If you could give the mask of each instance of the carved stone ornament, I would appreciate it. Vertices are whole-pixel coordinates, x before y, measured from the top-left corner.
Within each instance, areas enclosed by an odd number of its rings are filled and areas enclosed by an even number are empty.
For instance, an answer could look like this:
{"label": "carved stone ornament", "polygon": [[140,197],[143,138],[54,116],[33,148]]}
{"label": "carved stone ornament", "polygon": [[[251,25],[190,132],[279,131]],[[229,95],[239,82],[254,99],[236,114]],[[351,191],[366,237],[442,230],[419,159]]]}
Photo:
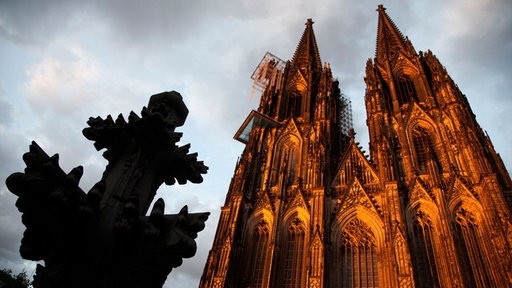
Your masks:
{"label": "carved stone ornament", "polygon": [[127,123],[121,114],[114,122],[110,115],[105,118],[90,118],[82,134],[93,142],[97,150],[106,149],[103,155],[109,162],[101,179],[87,194],[78,187],[83,170],[80,165],[67,174],[58,165],[58,154],[50,157],[33,141],[28,152],[22,156],[27,166],[24,172],[14,173],[7,178],[6,183],[9,190],[19,197],[16,205],[22,214],[22,222],[26,227],[19,252],[23,258],[36,261],[44,261],[44,265],[38,265],[33,284],[35,288],[46,287],[161,287],[172,269],[182,264],[182,258],[192,257],[197,249],[195,241],[198,232],[204,229],[209,213],[189,214],[185,205],[177,215],[164,215],[164,200],[157,199],[148,217],[147,212],[159,186],[164,182],[169,185],[188,182],[201,183],[208,168],[201,161],[197,161],[197,153],[188,154],[190,145],[176,146],[182,134],[175,132],[175,128],[184,124],[188,111],[179,93],[173,91],[152,95],[147,108],[143,108],[140,117],[131,111]]}

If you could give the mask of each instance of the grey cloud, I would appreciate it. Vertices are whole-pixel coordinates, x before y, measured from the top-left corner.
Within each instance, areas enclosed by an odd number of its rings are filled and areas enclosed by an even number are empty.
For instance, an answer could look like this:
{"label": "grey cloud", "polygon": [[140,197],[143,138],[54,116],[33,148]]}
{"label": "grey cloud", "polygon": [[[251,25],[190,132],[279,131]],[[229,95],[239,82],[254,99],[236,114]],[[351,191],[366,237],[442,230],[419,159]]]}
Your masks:
{"label": "grey cloud", "polygon": [[57,34],[69,24],[70,16],[82,1],[50,0],[48,1],[4,1],[0,7],[0,36],[17,43],[25,45],[43,44],[44,45],[52,41]]}
{"label": "grey cloud", "polygon": [[2,86],[0,84],[0,127],[2,127],[9,126],[12,121],[13,113],[14,113],[12,105],[8,100],[4,90]]}
{"label": "grey cloud", "polygon": [[23,225],[16,224],[20,222],[21,216],[14,205],[17,198],[16,196],[11,194],[4,188],[0,188],[0,193],[2,201],[0,203],[0,225],[2,228],[2,232],[0,235],[0,263],[12,262],[12,259],[20,259],[18,252],[21,238],[23,231]]}
{"label": "grey cloud", "polygon": [[22,171],[23,167],[21,157],[24,150],[22,144],[26,139],[18,133],[6,133],[4,128],[0,123],[0,182],[0,225],[2,233],[0,233],[0,268],[8,267],[18,273],[22,271],[26,261],[22,260],[18,253],[20,241],[24,230],[21,221],[21,215],[15,206],[16,196],[10,193],[7,189],[4,183],[7,176],[14,172]]}

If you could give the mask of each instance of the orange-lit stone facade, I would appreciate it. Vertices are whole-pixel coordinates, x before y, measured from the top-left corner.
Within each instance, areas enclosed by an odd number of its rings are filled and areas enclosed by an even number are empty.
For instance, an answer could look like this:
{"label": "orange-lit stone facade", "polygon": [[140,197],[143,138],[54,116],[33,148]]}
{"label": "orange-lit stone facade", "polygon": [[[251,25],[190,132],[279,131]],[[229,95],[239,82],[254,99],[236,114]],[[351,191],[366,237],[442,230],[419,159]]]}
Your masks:
{"label": "orange-lit stone facade", "polygon": [[376,57],[366,64],[366,92],[365,99],[370,140],[370,157],[366,156],[355,141],[354,133],[344,133],[341,128],[343,103],[337,81],[333,80],[329,65],[321,64],[311,19],[307,23],[293,58],[280,69],[274,62],[264,67],[266,82],[259,107],[243,125],[252,125],[243,153],[238,163],[222,210],[216,235],[199,287],[512,287],[512,219],[510,210],[512,182],[503,163],[488,137],[479,126],[466,98],[460,91],[439,61],[430,51],[417,53],[407,38],[402,35],[383,8],[379,6]]}

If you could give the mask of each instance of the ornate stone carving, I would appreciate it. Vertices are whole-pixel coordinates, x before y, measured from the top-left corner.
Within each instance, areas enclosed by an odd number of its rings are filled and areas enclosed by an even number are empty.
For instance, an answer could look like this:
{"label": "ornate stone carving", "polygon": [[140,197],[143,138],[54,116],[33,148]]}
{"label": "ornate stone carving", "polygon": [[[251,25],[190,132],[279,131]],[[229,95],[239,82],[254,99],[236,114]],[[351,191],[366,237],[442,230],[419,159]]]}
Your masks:
{"label": "ornate stone carving", "polygon": [[370,227],[364,222],[357,218],[356,218],[344,227],[342,231],[343,239],[343,244],[347,246],[353,246],[355,247],[364,246],[368,247],[376,245],[374,235]]}
{"label": "ornate stone carving", "polygon": [[208,168],[197,160],[197,154],[188,154],[190,145],[176,146],[181,134],[173,131],[178,126],[183,125],[188,112],[180,94],[174,91],[152,95],[147,108],[142,108],[141,117],[131,112],[127,123],[121,114],[115,121],[109,116],[105,119],[91,117],[83,133],[92,142],[98,150],[106,148],[103,156],[109,161],[101,180],[86,194],[78,185],[83,170],[80,165],[67,174],[59,167],[57,154],[50,158],[34,141],[23,158],[27,166],[25,171],[12,174],[6,180],[7,187],[19,197],[16,203],[26,228],[19,252],[23,258],[36,261],[44,261],[45,266],[39,265],[33,283],[34,287],[161,287],[170,271],[182,263],[182,258],[192,257],[196,251],[195,239],[199,231],[203,230],[209,213],[189,214],[186,205],[177,215],[164,215],[164,200],[157,199],[149,216],[145,216],[159,186],[164,182],[171,185],[178,181],[181,185],[187,182],[200,183]]}

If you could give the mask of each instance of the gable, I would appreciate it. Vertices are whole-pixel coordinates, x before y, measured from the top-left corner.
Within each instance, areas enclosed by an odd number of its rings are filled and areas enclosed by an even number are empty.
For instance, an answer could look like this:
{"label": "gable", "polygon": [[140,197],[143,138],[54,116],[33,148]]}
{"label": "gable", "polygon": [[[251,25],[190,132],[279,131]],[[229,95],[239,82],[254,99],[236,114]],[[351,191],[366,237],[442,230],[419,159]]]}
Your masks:
{"label": "gable", "polygon": [[267,211],[273,212],[273,209],[268,196],[267,193],[263,192],[261,196],[259,197],[254,206],[254,212],[256,212],[260,210],[269,210]]}
{"label": "gable", "polygon": [[308,211],[308,209],[305,201],[300,190],[296,188],[292,197],[288,203],[286,207],[285,211],[294,210],[297,208],[301,208],[307,211]]}
{"label": "gable", "polygon": [[281,135],[276,142],[280,142],[285,140],[293,135],[297,138],[297,141],[300,141],[302,134],[298,128],[293,118],[289,118],[291,119],[285,123],[279,130],[278,134]]}
{"label": "gable", "polygon": [[301,69],[298,69],[289,82],[288,86],[287,84],[287,89],[292,92],[293,91],[297,91],[302,92],[306,90],[307,86],[307,82],[304,76],[300,70]]}
{"label": "gable", "polygon": [[449,205],[454,211],[455,206],[462,202],[480,203],[478,199],[478,195],[473,191],[465,184],[463,180],[458,177],[455,177],[448,191],[448,201]]}
{"label": "gable", "polygon": [[411,106],[407,115],[407,120],[405,121],[406,125],[406,127],[413,127],[420,122],[425,122],[429,123],[429,126],[436,127],[435,123],[430,115],[425,112],[415,101]]}
{"label": "gable", "polygon": [[398,51],[398,56],[395,63],[393,67],[393,73],[397,74],[402,73],[408,75],[415,76],[419,74],[419,72],[415,64],[412,63],[410,59],[406,56],[404,54],[402,51]]}
{"label": "gable", "polygon": [[359,149],[353,140],[343,155],[342,160],[338,168],[336,175],[333,180],[333,186],[346,186],[356,177],[360,180],[362,184],[378,184],[379,180],[378,175],[374,168],[371,165],[368,160],[360,149]]}
{"label": "gable", "polygon": [[359,206],[366,208],[378,214],[378,210],[376,209],[368,195],[365,191],[361,183],[358,178],[354,178],[354,179],[348,188],[345,198],[341,202],[339,208],[339,212],[342,213],[348,209]]}
{"label": "gable", "polygon": [[434,202],[430,194],[420,182],[417,178],[412,186],[412,189],[410,189],[410,193],[409,197],[410,203],[413,203],[417,201],[424,200],[431,201],[429,202]]}

